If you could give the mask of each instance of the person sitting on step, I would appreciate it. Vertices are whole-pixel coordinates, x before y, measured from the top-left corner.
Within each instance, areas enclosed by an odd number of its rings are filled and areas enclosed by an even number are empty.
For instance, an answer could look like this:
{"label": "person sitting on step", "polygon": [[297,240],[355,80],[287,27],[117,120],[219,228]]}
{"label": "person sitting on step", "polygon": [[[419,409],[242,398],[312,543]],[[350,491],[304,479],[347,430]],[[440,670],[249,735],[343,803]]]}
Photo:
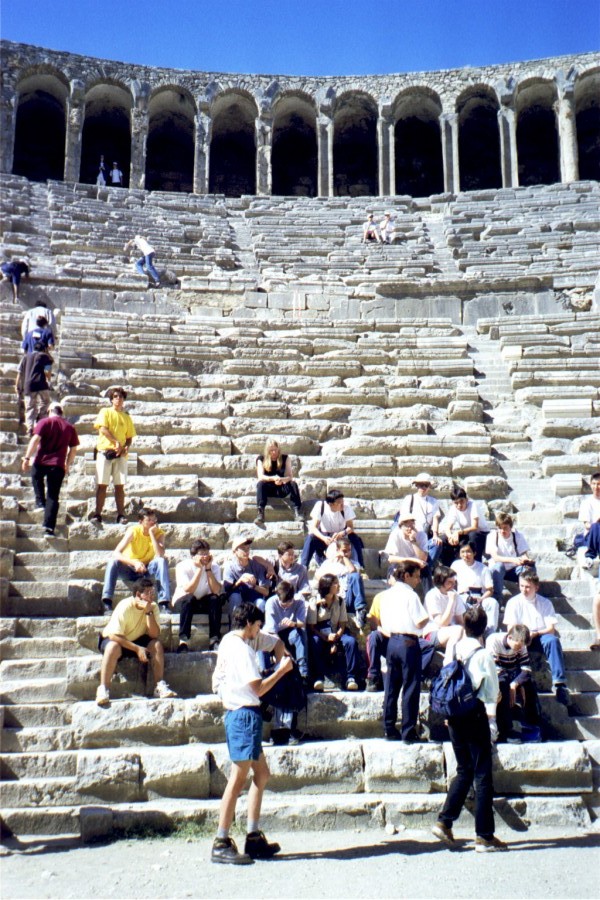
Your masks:
{"label": "person sitting on step", "polygon": [[426,532],[417,530],[413,513],[404,513],[399,515],[397,524],[392,530],[388,538],[384,551],[387,556],[389,576],[398,564],[406,562],[415,562],[421,568],[421,577],[429,587],[431,575],[428,566],[428,545]]}
{"label": "person sitting on step", "polygon": [[460,558],[452,563],[451,569],[457,574],[457,590],[466,606],[479,604],[485,609],[488,622],[486,636],[498,630],[499,614],[499,604],[493,595],[493,583],[492,576],[487,566],[475,559],[476,548],[474,544],[467,539],[461,541],[460,550]]}
{"label": "person sitting on step", "polygon": [[193,614],[208,612],[209,622],[209,650],[216,651],[220,642],[222,609],[227,597],[222,591],[222,579],[220,567],[214,562],[208,541],[199,538],[193,542],[190,548],[190,558],[180,561],[176,566],[176,587],[171,603],[173,608],[179,608],[180,617],[178,653],[187,652],[191,631]]}
{"label": "person sitting on step", "polygon": [[273,569],[276,576],[279,582],[284,581],[290,583],[294,590],[294,595],[295,599],[305,599],[310,595],[311,591],[306,567],[297,561],[297,553],[293,543],[285,540],[279,543],[277,547],[277,559],[274,564]]}
{"label": "person sitting on step", "polygon": [[373,213],[369,213],[366,221],[363,227],[363,243],[375,242],[382,243],[382,240],[375,222]]}
{"label": "person sitting on step", "polygon": [[340,581],[333,575],[325,575],[318,581],[317,594],[312,596],[309,602],[307,614],[307,623],[309,631],[310,657],[310,668],[313,679],[313,691],[323,692],[325,675],[329,670],[334,669],[341,673],[342,680],[349,691],[359,690],[358,680],[360,673],[360,656],[357,642],[354,637],[345,633],[348,617],[344,601],[339,597]]}
{"label": "person sitting on step", "polygon": [[168,565],[165,555],[164,533],[159,526],[156,512],[148,508],[141,508],[138,512],[138,524],[128,528],[114,551],[112,560],[107,563],[102,594],[102,598],[106,613],[112,613],[112,603],[117,581],[120,577],[126,584],[134,583],[148,574],[156,578],[158,585],[159,606],[166,612],[169,608],[171,594]]}
{"label": "person sitting on step", "polygon": [[[306,617],[307,607],[303,598],[295,599],[293,586],[289,582],[282,581],[277,586],[273,595],[266,601],[264,630],[268,633],[279,637],[295,659],[298,665],[298,671],[304,680],[308,681],[308,638],[306,628]],[[268,663],[263,666],[264,670],[268,668]]]}
{"label": "person sitting on step", "polygon": [[462,488],[454,487],[450,495],[452,503],[440,525],[440,531],[443,541],[443,546],[440,558],[444,564],[450,565],[457,556],[460,544],[466,538],[474,544],[476,560],[481,561],[484,550],[489,527],[481,513],[477,502],[468,498],[466,491]]}
{"label": "person sitting on step", "polygon": [[442,539],[439,532],[442,513],[438,500],[430,496],[431,489],[435,488],[436,484],[429,474],[424,472],[418,474],[412,483],[415,489],[414,493],[406,495],[401,502],[399,511],[394,520],[395,527],[398,523],[401,514],[409,515],[413,517],[417,531],[426,533],[427,538],[428,566],[432,573],[436,566],[443,547]]}
{"label": "person sitting on step", "polygon": [[507,601],[504,616],[504,625],[509,629],[516,624],[525,624],[529,629],[531,638],[530,649],[543,653],[548,661],[551,670],[553,687],[557,701],[567,706],[571,703],[566,681],[566,668],[562,644],[556,630],[557,618],[553,605],[550,600],[538,593],[540,580],[536,572],[531,569],[525,569],[519,577],[519,593]]}
{"label": "person sitting on step", "polygon": [[110,703],[109,687],[117,664],[120,658],[137,657],[142,664],[151,663],[155,684],[153,697],[163,699],[177,696],[164,680],[164,649],[160,639],[159,609],[155,601],[155,590],[153,580],[143,576],[133,585],[133,596],[122,600],[116,607],[98,639],[98,648],[103,655],[102,662],[100,684],[97,690],[96,703],[102,707],[108,707]]}
{"label": "person sitting on step", "polygon": [[340,586],[339,596],[344,601],[348,614],[354,618],[356,626],[360,631],[366,623],[367,605],[363,581],[360,570],[360,566],[351,559],[352,546],[347,538],[341,538],[336,541],[336,556],[325,560],[316,571],[314,577],[314,583],[318,583],[319,579],[324,575],[329,574],[337,576]]}
{"label": "person sitting on step", "polygon": [[510,514],[501,512],[497,516],[495,522],[497,527],[488,533],[485,549],[485,555],[491,558],[488,566],[492,577],[494,589],[494,596],[498,603],[502,602],[504,581],[518,583],[518,577],[524,568],[535,568],[535,564],[532,558],[526,541],[523,535],[513,527],[513,519]]}
{"label": "person sitting on step", "polygon": [[498,701],[497,712],[498,742],[520,743],[521,739],[516,732],[513,723],[516,715],[522,716],[522,723],[539,729],[540,721],[540,711],[536,687],[533,681],[530,661],[527,649],[531,641],[530,631],[525,624],[514,624],[506,634],[498,633],[490,635],[486,642],[486,648],[491,654],[496,664],[501,696]]}
{"label": "person sitting on step", "polygon": [[272,584],[264,564],[255,557],[251,558],[251,546],[253,539],[246,536],[238,536],[232,540],[231,545],[232,556],[225,561],[223,576],[223,591],[229,599],[228,609],[230,621],[236,608],[243,602],[255,603],[264,614],[266,599],[271,594]]}
{"label": "person sitting on step", "polygon": [[433,574],[433,586],[425,595],[424,604],[430,618],[423,630],[423,636],[425,640],[433,643],[435,649],[442,647],[446,649],[446,656],[448,663],[452,657],[452,648],[463,636],[464,614],[467,608],[456,589],[457,585],[456,573],[451,569],[440,565]]}
{"label": "person sitting on step", "polygon": [[600,556],[600,472],[596,472],[590,477],[591,496],[585,496],[581,502],[578,519],[583,524],[584,530],[582,542],[577,552],[577,560],[580,566],[585,569],[591,568],[596,557]]}
{"label": "person sitting on step", "polygon": [[282,453],[279,443],[272,438],[268,438],[265,444],[263,455],[256,458],[257,481],[256,491],[257,515],[254,523],[260,526],[264,525],[265,519],[265,509],[269,497],[277,497],[290,500],[295,512],[295,519],[302,521],[301,500],[299,490],[294,478],[289,455]]}
{"label": "person sitting on step", "polygon": [[354,527],[355,511],[345,503],[343,492],[334,489],[329,491],[325,499],[315,503],[311,512],[310,519],[309,532],[305,540],[302,552],[301,562],[307,569],[314,554],[317,562],[321,564],[326,556],[334,556],[336,552],[335,542],[341,538],[347,538],[353,546],[352,560],[364,568],[363,543],[359,536],[355,532]]}

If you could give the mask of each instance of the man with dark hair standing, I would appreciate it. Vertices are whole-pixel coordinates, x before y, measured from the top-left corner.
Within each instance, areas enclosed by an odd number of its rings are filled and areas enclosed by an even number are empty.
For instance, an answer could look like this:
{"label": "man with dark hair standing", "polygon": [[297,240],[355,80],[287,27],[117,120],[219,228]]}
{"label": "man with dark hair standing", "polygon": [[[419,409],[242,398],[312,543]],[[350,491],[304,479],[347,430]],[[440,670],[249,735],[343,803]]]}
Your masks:
{"label": "man with dark hair standing", "polygon": [[31,466],[31,476],[37,507],[45,509],[43,526],[46,536],[54,536],[59,506],[59,495],[64,477],[68,474],[76,454],[79,440],[76,430],[63,416],[63,411],[59,404],[53,403],[50,408],[49,417],[41,420],[36,424],[22,461],[22,470],[26,473]]}
{"label": "man with dark hair standing", "polygon": [[24,353],[32,353],[37,342],[41,343],[45,352],[50,347],[54,347],[54,337],[52,329],[49,327],[48,320],[45,316],[41,315],[36,318],[35,327],[26,333],[21,344],[21,348]]}
{"label": "man with dark hair standing", "polygon": [[[256,659],[256,649],[269,649],[265,646],[255,647],[256,641],[260,634],[265,615],[252,603],[243,601],[232,613],[232,631],[224,636],[219,647],[217,662],[213,677],[213,689],[220,697],[225,707],[225,732],[231,764],[231,773],[221,801],[218,830],[211,853],[212,862],[238,865],[251,864],[254,859],[270,859],[281,849],[278,843],[269,843],[259,827],[262,798],[270,773],[262,748],[262,717],[260,711],[260,700],[293,666],[291,658],[281,654],[276,670],[266,678],[261,678]],[[237,801],[246,782],[251,769],[252,779],[248,797],[248,826],[244,854],[239,853],[229,831],[234,818]],[[282,644],[276,637],[266,635],[272,646]]]}
{"label": "man with dark hair standing", "polygon": [[133,439],[137,434],[130,416],[123,408],[128,393],[122,388],[112,388],[107,394],[112,406],[101,409],[93,425],[98,431],[98,438],[96,450],[96,501],[95,511],[89,518],[100,525],[109,483],[113,480],[117,512],[117,524],[128,524],[124,509],[125,499],[125,485],[127,477],[127,461],[128,451]]}
{"label": "man with dark hair standing", "polygon": [[483,608],[478,605],[468,609],[464,615],[465,637],[455,645],[455,655],[466,667],[477,697],[476,707],[465,715],[448,717],[448,727],[457,765],[457,772],[450,785],[446,800],[431,833],[450,847],[458,846],[452,831],[452,825],[459,816],[472,785],[475,790],[475,851],[488,852],[508,849],[506,844],[499,840],[494,833],[492,758],[492,736],[489,723],[493,722],[493,731],[497,734],[495,722],[499,685],[494,659],[483,647],[483,636],[487,627],[487,617]]}
{"label": "man with dark hair standing", "polygon": [[18,396],[25,395],[25,417],[28,437],[32,436],[35,423],[47,416],[50,403],[50,373],[53,362],[52,358],[47,352],[42,343],[38,342],[34,345],[33,352],[25,354],[22,358],[19,367],[15,385],[15,389]]}
{"label": "man with dark hair standing", "polygon": [[227,598],[222,592],[222,579],[220,567],[214,562],[208,542],[199,538],[190,546],[190,558],[180,561],[176,567],[176,588],[171,602],[173,607],[180,605],[180,617],[178,653],[187,652],[193,615],[200,612],[208,611],[209,621],[209,649],[213,651],[218,649],[220,639],[222,607]]}

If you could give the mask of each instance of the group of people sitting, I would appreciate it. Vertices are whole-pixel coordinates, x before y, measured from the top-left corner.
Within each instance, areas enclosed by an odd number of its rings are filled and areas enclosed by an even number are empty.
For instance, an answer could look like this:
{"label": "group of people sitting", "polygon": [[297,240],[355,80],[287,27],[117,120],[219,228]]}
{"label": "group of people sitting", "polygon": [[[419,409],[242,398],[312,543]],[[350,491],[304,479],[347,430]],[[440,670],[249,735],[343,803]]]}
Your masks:
{"label": "group of people sitting", "polygon": [[393,232],[392,213],[388,211],[384,215],[383,219],[377,224],[375,221],[374,214],[369,213],[366,221],[363,227],[363,243],[369,243],[374,242],[382,244],[391,244]]}

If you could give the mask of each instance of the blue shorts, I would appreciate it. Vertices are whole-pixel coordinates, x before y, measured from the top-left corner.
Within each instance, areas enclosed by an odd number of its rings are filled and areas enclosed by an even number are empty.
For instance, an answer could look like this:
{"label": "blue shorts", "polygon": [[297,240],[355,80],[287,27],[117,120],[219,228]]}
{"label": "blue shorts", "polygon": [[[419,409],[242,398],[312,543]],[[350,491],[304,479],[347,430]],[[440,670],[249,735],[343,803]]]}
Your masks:
{"label": "blue shorts", "polygon": [[257,705],[256,707],[244,707],[234,710],[228,710],[225,715],[225,731],[229,755],[232,762],[257,761],[262,753],[262,717],[260,709]]}

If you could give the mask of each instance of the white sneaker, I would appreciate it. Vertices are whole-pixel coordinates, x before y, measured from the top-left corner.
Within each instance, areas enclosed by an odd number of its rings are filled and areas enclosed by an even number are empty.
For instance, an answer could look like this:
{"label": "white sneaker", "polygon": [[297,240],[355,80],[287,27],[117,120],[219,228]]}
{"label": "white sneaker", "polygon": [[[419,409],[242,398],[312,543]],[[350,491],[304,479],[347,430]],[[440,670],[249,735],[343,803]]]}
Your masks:
{"label": "white sneaker", "polygon": [[346,689],[349,691],[358,691],[358,685],[354,678],[349,678],[346,685]]}
{"label": "white sneaker", "polygon": [[324,684],[323,680],[319,679],[318,679],[314,682],[313,686],[313,690],[316,692],[322,692],[324,689]]}
{"label": "white sneaker", "polygon": [[100,685],[97,689],[96,696],[96,701],[97,705],[104,708],[110,706],[110,698],[109,691],[104,685]]}
{"label": "white sneaker", "polygon": [[583,556],[581,560],[581,567],[584,569],[588,570],[592,568],[594,560],[587,556]]}
{"label": "white sneaker", "polygon": [[153,696],[156,698],[163,699],[173,698],[177,696],[176,694],[168,685],[163,679],[157,683],[155,687]]}

